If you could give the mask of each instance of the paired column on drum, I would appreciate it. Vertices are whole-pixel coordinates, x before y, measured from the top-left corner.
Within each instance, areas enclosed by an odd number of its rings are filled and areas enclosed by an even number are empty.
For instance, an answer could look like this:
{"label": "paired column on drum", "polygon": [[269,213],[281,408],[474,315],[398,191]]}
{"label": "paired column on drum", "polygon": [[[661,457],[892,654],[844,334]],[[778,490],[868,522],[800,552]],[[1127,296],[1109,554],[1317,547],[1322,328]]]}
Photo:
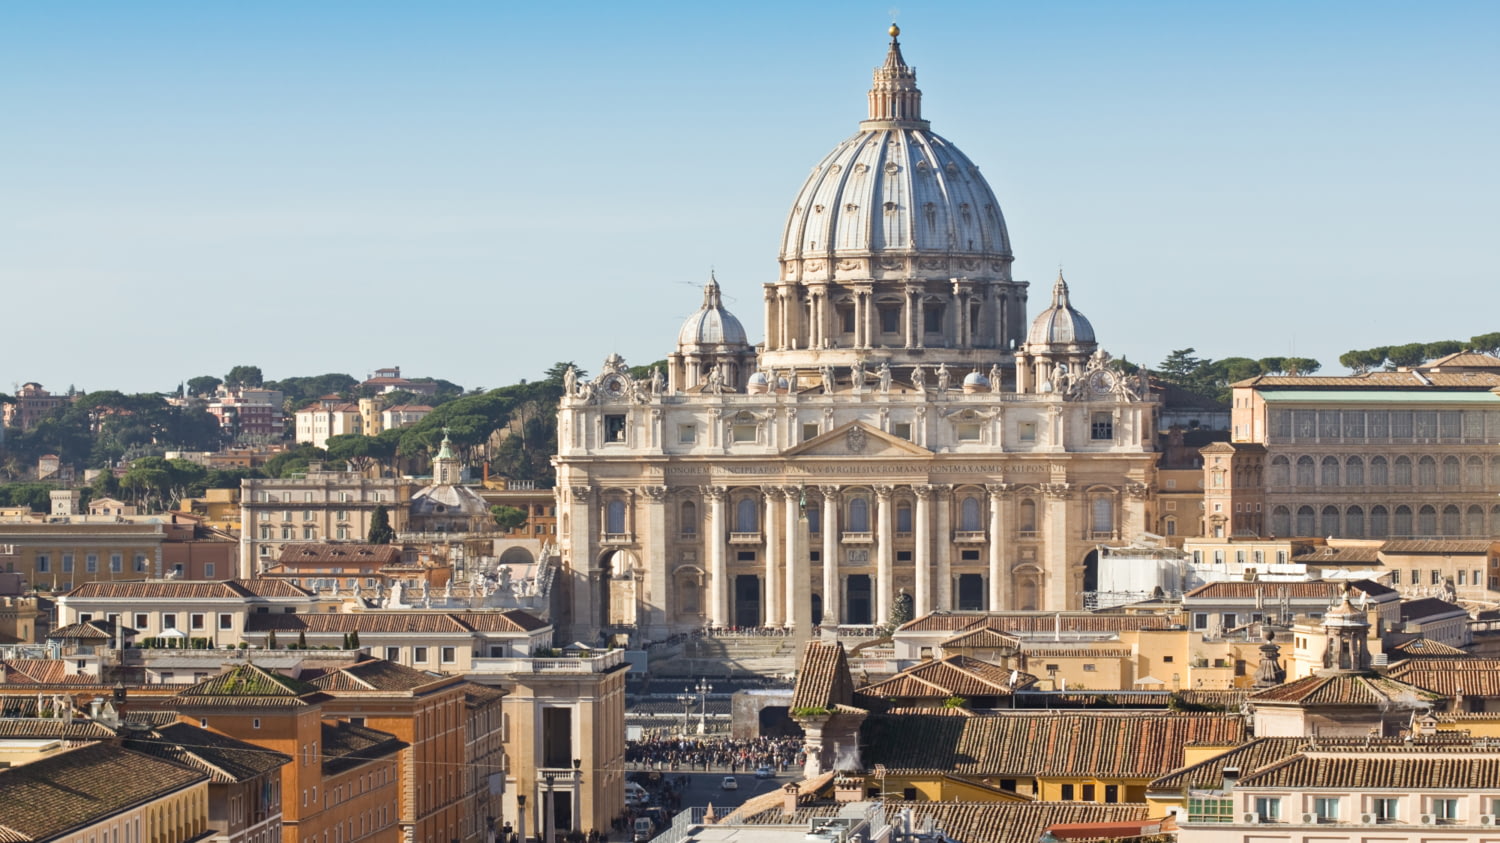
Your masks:
{"label": "paired column on drum", "polygon": [[841,595],[838,561],[840,557],[840,522],[841,492],[837,486],[825,486],[820,489],[822,494],[821,521],[820,526],[822,538],[821,562],[823,575],[822,600],[822,624],[832,626],[837,625],[841,617]]}

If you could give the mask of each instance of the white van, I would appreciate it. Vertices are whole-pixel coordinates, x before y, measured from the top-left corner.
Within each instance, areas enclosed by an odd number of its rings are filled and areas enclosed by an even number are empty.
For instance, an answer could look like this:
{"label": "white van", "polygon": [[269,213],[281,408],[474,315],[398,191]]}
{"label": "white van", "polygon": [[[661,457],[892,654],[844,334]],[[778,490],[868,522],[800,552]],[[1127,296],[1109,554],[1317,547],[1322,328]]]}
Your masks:
{"label": "white van", "polygon": [[637,782],[630,781],[625,782],[625,800],[627,805],[632,807],[642,805],[649,801],[649,795],[645,788]]}
{"label": "white van", "polygon": [[640,817],[634,820],[633,829],[633,838],[634,843],[644,843],[651,840],[655,835],[655,827],[653,822],[650,818],[644,817]]}

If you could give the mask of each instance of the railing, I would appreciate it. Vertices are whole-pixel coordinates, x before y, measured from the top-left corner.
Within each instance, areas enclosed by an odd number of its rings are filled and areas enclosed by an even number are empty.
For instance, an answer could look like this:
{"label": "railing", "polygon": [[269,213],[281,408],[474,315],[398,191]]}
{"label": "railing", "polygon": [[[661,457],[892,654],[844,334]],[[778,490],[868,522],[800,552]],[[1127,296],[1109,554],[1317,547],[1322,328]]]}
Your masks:
{"label": "railing", "polygon": [[856,532],[846,531],[842,533],[842,542],[845,544],[869,544],[873,542],[873,534],[870,532]]}
{"label": "railing", "polygon": [[596,656],[553,658],[476,658],[472,660],[472,672],[478,674],[505,673],[532,674],[586,674],[601,673],[625,663],[624,650],[612,650]]}
{"label": "railing", "polygon": [[707,812],[707,807],[691,807],[675,815],[672,824],[664,831],[656,837],[652,839],[652,843],[678,843],[682,840],[695,828],[704,824],[704,818]]}
{"label": "railing", "polygon": [[604,533],[602,539],[603,544],[627,544],[633,542],[633,534],[629,533]]}
{"label": "railing", "polygon": [[984,543],[986,539],[986,533],[983,531],[955,531],[953,538],[954,543],[969,544],[975,544]]}
{"label": "railing", "polygon": [[743,532],[731,532],[729,538],[729,544],[759,544],[762,540],[760,531],[745,531]]}

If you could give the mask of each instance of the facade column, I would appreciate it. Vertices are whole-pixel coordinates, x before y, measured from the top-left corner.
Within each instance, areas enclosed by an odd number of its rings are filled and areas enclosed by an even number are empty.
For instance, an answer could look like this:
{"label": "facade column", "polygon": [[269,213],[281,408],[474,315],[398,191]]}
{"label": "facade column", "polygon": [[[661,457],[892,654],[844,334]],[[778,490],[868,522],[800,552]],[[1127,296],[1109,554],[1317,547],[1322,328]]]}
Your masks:
{"label": "facade column", "polygon": [[866,290],[865,295],[866,306],[865,311],[866,323],[865,328],[866,348],[873,348],[877,346],[879,336],[877,308],[875,304],[873,290]]}
{"label": "facade column", "polygon": [[892,498],[893,488],[889,486],[875,486],[877,498],[877,523],[876,552],[877,561],[876,616],[876,624],[882,626],[889,624],[891,603],[894,596],[892,564],[893,560],[893,531]]}
{"label": "facade column", "polygon": [[768,285],[764,290],[764,322],[766,333],[765,343],[767,350],[777,350],[777,325],[775,317],[775,288]]}
{"label": "facade column", "polygon": [[840,543],[840,517],[841,494],[837,486],[822,486],[821,490],[823,499],[820,515],[822,538],[822,551],[821,556],[823,591],[822,597],[823,615],[821,622],[822,626],[835,626],[841,622],[841,597],[839,573]]}
{"label": "facade column", "polygon": [[989,581],[987,610],[992,612],[1007,609],[1006,596],[1009,589],[1009,577],[1006,555],[1009,539],[1005,532],[1005,519],[1002,509],[1009,497],[1009,484],[993,484],[987,487],[989,502],[988,557]]}
{"label": "facade column", "polygon": [[935,609],[950,610],[954,609],[951,563],[953,543],[952,517],[951,510],[953,484],[938,484],[933,486],[936,498],[934,531],[936,543],[935,560]]}
{"label": "facade column", "polygon": [[931,501],[933,489],[928,485],[917,485],[912,488],[916,497],[915,518],[915,533],[914,572],[915,576],[914,617],[922,617],[932,611],[932,581],[933,575],[930,556],[932,543],[931,528]]}
{"label": "facade column", "polygon": [[1126,486],[1119,522],[1115,524],[1117,538],[1126,542],[1132,541],[1142,532],[1146,531],[1149,522],[1146,509],[1149,487],[1142,483],[1131,483]]}
{"label": "facade column", "polygon": [[728,599],[729,595],[727,560],[725,506],[728,488],[720,486],[706,486],[702,491],[709,502],[708,521],[706,529],[709,561],[709,620],[712,627],[721,628],[729,625]]}
{"label": "facade column", "polygon": [[594,504],[596,489],[586,485],[576,485],[569,488],[571,501],[570,508],[571,520],[566,563],[572,575],[568,580],[572,591],[572,628],[579,639],[596,640],[599,631],[600,609],[594,605],[598,594],[598,557],[602,554],[598,542],[600,531],[597,508]]}
{"label": "facade column", "polygon": [[763,520],[765,567],[762,601],[762,622],[764,626],[773,627],[782,625],[782,555],[783,547],[779,522],[781,494],[778,487],[764,487],[762,491],[764,500]]}
{"label": "facade column", "polygon": [[820,339],[830,339],[838,337],[838,332],[834,328],[834,321],[837,315],[837,309],[834,305],[833,298],[833,291],[827,284],[822,287],[823,293],[820,302],[819,322],[820,328]]}
{"label": "facade column", "polygon": [[[668,594],[668,560],[647,558],[641,560],[646,572],[645,595],[638,595],[637,618],[647,640],[658,639],[670,634],[668,628],[670,618],[677,617],[671,606],[675,595]],[[646,536],[636,536],[639,548],[663,548],[667,547],[666,509],[665,505],[668,489],[664,486],[646,486],[641,489],[646,505]]]}
{"label": "facade column", "polygon": [[787,487],[782,490],[784,494],[786,559],[784,588],[785,610],[783,619],[785,627],[794,630],[807,627],[810,617],[810,583],[808,573],[806,522],[802,508],[802,490],[797,487]]}
{"label": "facade column", "polygon": [[924,347],[925,337],[925,297],[920,289],[916,296],[916,306],[915,347],[920,348]]}
{"label": "facade column", "polygon": [[1072,496],[1068,483],[1051,483],[1043,487],[1046,498],[1044,527],[1046,539],[1044,569],[1047,580],[1045,587],[1047,602],[1042,609],[1049,611],[1067,610],[1081,605],[1081,598],[1073,596],[1071,585],[1071,561],[1068,554],[1069,538],[1069,507]]}
{"label": "facade column", "polygon": [[788,290],[784,287],[780,287],[777,293],[777,303],[779,314],[779,331],[780,335],[779,346],[783,348],[792,348],[794,314],[790,312]]}
{"label": "facade column", "polygon": [[917,303],[920,298],[919,289],[913,286],[905,287],[903,295],[903,323],[904,345],[909,349],[917,347],[917,336],[918,324],[916,320]]}

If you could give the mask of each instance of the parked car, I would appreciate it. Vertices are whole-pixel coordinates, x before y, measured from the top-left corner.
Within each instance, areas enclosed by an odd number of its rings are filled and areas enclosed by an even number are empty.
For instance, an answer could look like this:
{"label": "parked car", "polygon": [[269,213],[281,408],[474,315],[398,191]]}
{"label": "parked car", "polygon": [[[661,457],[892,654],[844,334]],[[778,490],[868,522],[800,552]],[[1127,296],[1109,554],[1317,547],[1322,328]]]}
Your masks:
{"label": "parked car", "polygon": [[765,779],[774,778],[775,774],[774,770],[768,766],[761,766],[755,772],[756,779]]}
{"label": "parked car", "polygon": [[737,790],[739,787],[736,776],[730,776],[724,776],[721,782],[721,789],[726,790]]}
{"label": "parked car", "polygon": [[643,843],[650,840],[655,834],[655,825],[652,819],[645,817],[638,817],[633,824],[633,833],[632,838],[635,843]]}

